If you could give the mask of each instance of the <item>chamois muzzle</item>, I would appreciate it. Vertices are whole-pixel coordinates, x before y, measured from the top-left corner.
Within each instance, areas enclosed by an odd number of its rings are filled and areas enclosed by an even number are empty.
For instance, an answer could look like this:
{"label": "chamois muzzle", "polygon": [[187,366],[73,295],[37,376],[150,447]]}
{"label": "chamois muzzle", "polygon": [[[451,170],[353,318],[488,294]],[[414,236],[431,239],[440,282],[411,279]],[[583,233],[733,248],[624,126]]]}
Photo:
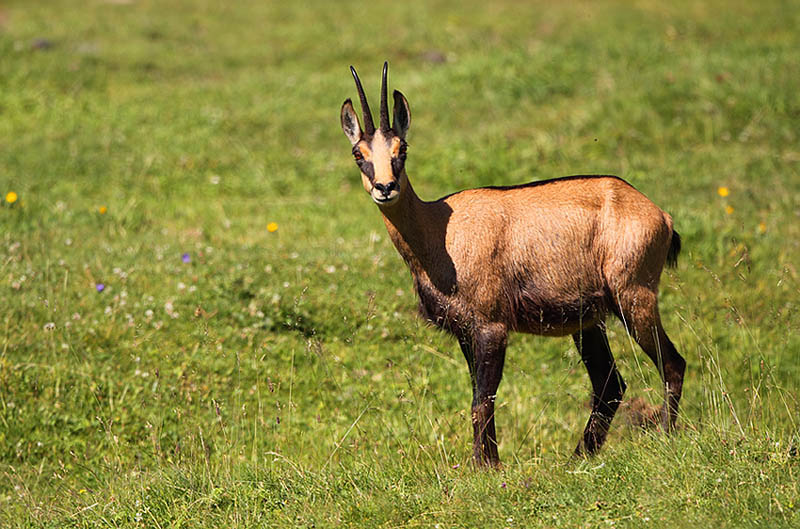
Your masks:
{"label": "chamois muzzle", "polygon": [[395,181],[391,181],[386,184],[375,183],[373,187],[372,198],[376,203],[381,204],[391,203],[399,196],[397,182]]}

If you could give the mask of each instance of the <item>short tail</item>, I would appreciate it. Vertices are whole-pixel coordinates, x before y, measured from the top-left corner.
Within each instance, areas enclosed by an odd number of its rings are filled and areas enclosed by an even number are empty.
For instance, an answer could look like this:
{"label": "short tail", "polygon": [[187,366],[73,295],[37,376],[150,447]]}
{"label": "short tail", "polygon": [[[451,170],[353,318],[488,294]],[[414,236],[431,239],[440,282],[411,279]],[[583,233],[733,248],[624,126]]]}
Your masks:
{"label": "short tail", "polygon": [[667,266],[673,268],[677,266],[678,257],[681,249],[681,240],[680,236],[677,231],[673,231],[669,249],[667,255],[666,262]]}

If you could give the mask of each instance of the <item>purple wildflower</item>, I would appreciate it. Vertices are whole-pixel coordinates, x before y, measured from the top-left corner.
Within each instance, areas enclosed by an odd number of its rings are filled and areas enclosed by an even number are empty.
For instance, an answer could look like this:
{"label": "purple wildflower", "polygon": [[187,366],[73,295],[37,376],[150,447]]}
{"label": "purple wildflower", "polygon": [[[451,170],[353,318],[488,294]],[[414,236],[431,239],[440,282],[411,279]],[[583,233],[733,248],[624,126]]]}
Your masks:
{"label": "purple wildflower", "polygon": [[103,292],[105,288],[105,285],[102,283],[97,283],[96,286],[96,290],[99,292]]}
{"label": "purple wildflower", "polygon": [[182,262],[185,263],[190,263],[191,261],[191,257],[189,253],[183,253],[182,256]]}

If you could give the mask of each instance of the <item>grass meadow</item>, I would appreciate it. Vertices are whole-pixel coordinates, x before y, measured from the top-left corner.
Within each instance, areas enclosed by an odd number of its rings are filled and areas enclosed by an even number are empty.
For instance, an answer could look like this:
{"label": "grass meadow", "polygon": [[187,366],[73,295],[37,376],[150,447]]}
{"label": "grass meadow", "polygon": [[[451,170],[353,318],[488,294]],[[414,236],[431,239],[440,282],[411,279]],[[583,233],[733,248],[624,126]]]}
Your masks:
{"label": "grass meadow", "polygon": [[[126,0],[44,1],[8,0],[0,9],[0,527],[438,527],[799,527],[800,516],[800,100],[800,4],[788,1],[415,2],[243,2]],[[471,465],[470,376],[456,342],[418,319],[410,275],[391,244],[376,207],[364,192],[338,119],[342,101],[357,95],[347,67],[355,64],[376,110],[382,61],[390,62],[389,83],[408,97],[412,114],[407,171],[422,199],[432,199],[468,187],[520,183],[570,174],[601,173],[621,175],[673,216],[684,243],[679,265],[662,276],[661,307],[666,329],[688,362],[678,434],[669,437],[633,426],[621,412],[601,453],[588,461],[569,458],[589,414],[589,380],[570,339],[512,335],[497,403],[502,471],[477,470]],[[661,402],[657,371],[616,321],[610,323],[610,341],[628,387],[627,401]]]}

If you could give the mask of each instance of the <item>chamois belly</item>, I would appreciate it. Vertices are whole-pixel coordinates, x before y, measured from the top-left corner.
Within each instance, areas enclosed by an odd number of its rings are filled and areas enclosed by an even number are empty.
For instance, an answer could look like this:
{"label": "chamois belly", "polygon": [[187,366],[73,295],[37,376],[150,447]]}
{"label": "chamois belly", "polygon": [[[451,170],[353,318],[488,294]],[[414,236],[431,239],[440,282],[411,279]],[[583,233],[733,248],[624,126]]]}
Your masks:
{"label": "chamois belly", "polygon": [[[599,281],[594,281],[589,277],[584,277],[574,283],[563,285],[561,289],[550,289],[538,287],[532,280],[515,282],[506,286],[498,297],[498,311],[511,329],[527,333],[550,336],[559,336],[570,335],[580,330],[591,326],[604,319],[607,312],[607,296],[606,291]],[[579,284],[587,285],[580,289]]]}
{"label": "chamois belly", "polygon": [[607,296],[602,288],[554,296],[550,296],[532,287],[517,287],[511,290],[498,291],[490,303],[481,303],[474,299],[462,299],[462,295],[446,295],[428,281],[415,279],[414,286],[419,298],[419,311],[422,317],[439,327],[459,336],[465,331],[489,323],[503,323],[509,330],[547,336],[566,336],[604,320],[608,311]]}
{"label": "chamois belly", "polygon": [[570,335],[580,330],[592,326],[605,319],[606,312],[605,296],[601,293],[594,293],[582,298],[574,300],[567,304],[557,304],[540,301],[536,303],[526,303],[519,307],[511,320],[511,328],[521,332],[549,336],[561,336]]}

